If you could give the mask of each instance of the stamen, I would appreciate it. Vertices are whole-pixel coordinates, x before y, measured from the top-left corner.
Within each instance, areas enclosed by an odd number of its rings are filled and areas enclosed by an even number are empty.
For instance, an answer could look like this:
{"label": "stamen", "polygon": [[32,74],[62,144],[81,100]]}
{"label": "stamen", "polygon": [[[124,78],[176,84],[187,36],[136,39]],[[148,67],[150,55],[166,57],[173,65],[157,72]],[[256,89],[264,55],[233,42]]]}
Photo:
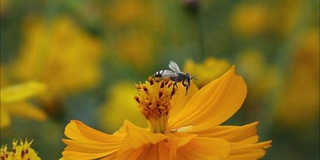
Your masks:
{"label": "stamen", "polygon": [[174,82],[170,81],[167,86],[168,88],[172,86],[174,84],[172,83]]}
{"label": "stamen", "polygon": [[162,80],[161,83],[160,88],[163,88],[165,84],[164,83]]}
{"label": "stamen", "polygon": [[140,85],[136,85],[136,89],[139,91],[141,88],[141,86]]}
{"label": "stamen", "polygon": [[134,98],[139,104],[140,102],[140,101],[138,96],[134,96]]}
{"label": "stamen", "polygon": [[159,98],[161,98],[163,94],[163,89],[160,89],[159,92]]}
{"label": "stamen", "polygon": [[150,85],[153,85],[154,81],[152,77],[149,77],[149,81]]}
{"label": "stamen", "polygon": [[146,86],[144,84],[143,89],[145,92],[148,92],[148,90]]}
{"label": "stamen", "polygon": [[134,96],[135,101],[138,102],[139,106],[138,107],[143,116],[147,119],[151,131],[158,133],[162,133],[165,131],[167,122],[167,117],[171,108],[171,103],[170,103],[172,95],[172,92],[176,90],[173,87],[173,82],[169,79],[161,79],[149,77],[147,81],[145,83],[137,85],[136,86],[138,92],[138,96]]}
{"label": "stamen", "polygon": [[21,158],[23,158],[25,154],[24,150],[22,150],[21,153]]}

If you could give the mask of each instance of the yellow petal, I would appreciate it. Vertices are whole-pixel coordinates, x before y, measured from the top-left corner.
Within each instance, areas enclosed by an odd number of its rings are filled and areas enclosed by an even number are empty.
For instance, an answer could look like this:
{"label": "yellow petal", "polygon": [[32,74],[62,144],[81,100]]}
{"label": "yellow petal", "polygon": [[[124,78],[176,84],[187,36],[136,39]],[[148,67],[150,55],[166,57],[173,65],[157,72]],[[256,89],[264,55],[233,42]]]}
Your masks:
{"label": "yellow petal", "polygon": [[235,74],[235,67],[233,66],[229,71],[219,78],[211,82],[202,88],[197,92],[180,112],[168,125],[170,130],[190,125],[194,127],[193,131],[196,132],[207,130],[220,124],[230,118],[241,106],[245,98],[247,92],[247,88],[245,83],[242,77]]}
{"label": "yellow petal", "polygon": [[152,160],[154,159],[158,159],[159,157],[168,156],[169,154],[164,155],[162,154],[166,152],[169,153],[169,149],[166,149],[166,148],[163,141],[169,137],[165,135],[160,133],[153,133],[145,129],[143,129],[134,125],[128,121],[127,122],[126,120],[124,125],[127,129],[127,133],[125,139],[121,148],[117,153],[117,159],[148,159]]}
{"label": "yellow petal", "polygon": [[42,84],[37,82],[31,81],[29,82],[24,83],[17,85],[11,86],[3,89],[2,88],[0,92],[1,96],[1,104],[6,104],[18,101],[21,101],[31,97],[37,95],[43,91],[44,91],[45,87],[46,86]]}
{"label": "yellow petal", "polygon": [[47,119],[48,118],[46,113],[42,110],[37,107],[32,105],[32,104],[21,101],[17,102],[8,104],[5,106],[9,112],[13,115],[23,117],[32,119],[40,121],[43,121]]}
{"label": "yellow petal", "polygon": [[80,121],[76,120],[72,120],[66,127],[65,131],[65,135],[69,138],[75,140],[89,140],[105,142],[116,142],[114,143],[120,142],[124,139],[124,135],[120,134],[116,136],[107,134],[94,129],[86,125]]}
{"label": "yellow petal", "polygon": [[192,82],[191,83],[190,87],[188,91],[188,95],[185,95],[185,87],[180,83],[178,83],[178,89],[174,95],[173,96],[171,101],[172,107],[169,113],[168,122],[169,122],[176,118],[176,116],[183,108],[187,103],[198,91],[198,89],[196,85]]}
{"label": "yellow petal", "polygon": [[158,146],[159,160],[169,159],[170,151],[170,149],[163,141],[159,143]]}
{"label": "yellow petal", "polygon": [[125,136],[124,142],[119,152],[119,156],[120,155],[128,150],[129,150],[132,148],[137,149],[144,145],[151,144],[155,144],[168,138],[169,137],[165,135],[160,133],[153,133],[145,129],[143,129],[134,125],[128,121],[125,121],[125,125],[127,130],[126,138]]}
{"label": "yellow petal", "polygon": [[131,148],[127,150],[125,151],[127,152],[118,152],[115,159],[124,160],[134,159],[138,159],[140,155],[144,152],[147,147],[147,145],[144,145],[136,149],[132,148]]}
{"label": "yellow petal", "polygon": [[142,153],[138,158],[138,159],[145,160],[165,160],[170,159],[169,156],[170,150],[166,144],[162,141],[154,145],[150,145],[146,147]]}
{"label": "yellow petal", "polygon": [[189,143],[192,139],[196,137],[198,135],[193,134],[189,134],[185,133],[176,132],[171,134],[169,133],[167,134],[171,137],[170,140],[170,159],[177,159],[177,149]]}
{"label": "yellow petal", "polygon": [[266,141],[264,142],[253,144],[233,143],[231,143],[231,152],[229,158],[228,156],[228,160],[236,160],[240,159],[249,160],[255,160],[263,157],[266,153],[266,149],[270,147],[271,147],[271,142],[273,141]]}
{"label": "yellow petal", "polygon": [[257,128],[258,122],[254,122],[249,124],[241,126],[218,126],[202,132],[198,132],[197,134],[202,137],[222,138],[230,142],[252,143],[256,143],[258,140],[257,132]]}
{"label": "yellow petal", "polygon": [[131,159],[152,160],[160,160],[173,159],[177,159],[177,154],[176,156],[177,149],[189,143],[196,135],[183,133],[177,133],[167,133],[170,138],[170,140],[166,141],[163,140],[155,144],[145,144],[140,147],[136,149],[131,147],[131,149],[130,149],[125,152],[118,152],[118,154],[117,158],[120,159]]}
{"label": "yellow petal", "polygon": [[11,122],[10,115],[6,109],[5,107],[0,107],[1,111],[0,112],[1,117],[0,118],[0,128],[4,128],[10,126]]}
{"label": "yellow petal", "polygon": [[188,143],[177,150],[177,158],[183,160],[199,160],[197,159],[206,160],[217,160],[226,159],[230,152],[230,144],[226,141],[222,139],[214,138],[195,137],[194,139],[193,139]]}
{"label": "yellow petal", "polygon": [[159,160],[158,144],[154,145],[149,145],[145,147],[145,148],[138,158],[138,159],[145,160]]}
{"label": "yellow petal", "polygon": [[113,153],[109,155],[106,157],[100,159],[102,160],[115,160],[116,158],[116,153]]}
{"label": "yellow petal", "polygon": [[124,138],[124,134],[110,135],[96,130],[87,126],[79,121],[73,120],[66,126],[65,133],[66,136],[72,140],[64,139],[63,138],[63,142],[68,145],[62,153],[63,157],[67,159],[93,159],[105,157],[119,150]]}
{"label": "yellow petal", "polygon": [[80,152],[76,151],[77,152],[73,151],[63,151],[62,153],[63,157],[67,160],[91,160],[95,159],[104,158],[106,155],[106,153],[102,152],[99,153],[97,152],[88,153],[84,151]]}

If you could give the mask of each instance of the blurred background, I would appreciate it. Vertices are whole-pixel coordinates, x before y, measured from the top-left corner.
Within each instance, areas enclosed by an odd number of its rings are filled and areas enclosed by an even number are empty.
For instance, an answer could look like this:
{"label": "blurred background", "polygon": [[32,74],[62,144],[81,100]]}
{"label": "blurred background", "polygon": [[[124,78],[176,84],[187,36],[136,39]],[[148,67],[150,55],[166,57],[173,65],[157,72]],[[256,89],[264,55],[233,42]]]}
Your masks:
{"label": "blurred background", "polygon": [[[153,0],[149,1],[137,0],[112,0],[104,1],[68,0],[32,0],[26,1],[10,0],[1,0],[1,89],[34,80],[43,83],[46,87],[45,92],[29,98],[25,101],[45,114],[46,118],[39,121],[32,117],[27,118],[14,112],[10,116],[11,124],[1,128],[1,145],[7,144],[10,151],[13,139],[24,139],[33,140],[32,146],[42,159],[53,160],[60,158],[65,145],[61,141],[64,136],[64,128],[70,120],[77,119],[96,129],[109,133],[116,131],[126,119],[142,127],[147,126],[139,112],[133,99],[136,83],[143,82],[151,75],[161,69],[168,69],[169,59],[177,62],[182,70],[196,76],[199,80],[195,82],[200,87],[220,76],[234,64],[238,74],[244,77],[248,87],[248,95],[242,108],[229,120],[225,124],[243,125],[255,121],[259,121],[258,132],[261,141],[274,140],[264,159],[319,160],[319,0],[262,0],[258,1],[248,0],[177,0],[171,1]],[[21,111],[26,113],[30,111],[20,106]],[[1,105],[1,112],[5,109],[4,101]]]}

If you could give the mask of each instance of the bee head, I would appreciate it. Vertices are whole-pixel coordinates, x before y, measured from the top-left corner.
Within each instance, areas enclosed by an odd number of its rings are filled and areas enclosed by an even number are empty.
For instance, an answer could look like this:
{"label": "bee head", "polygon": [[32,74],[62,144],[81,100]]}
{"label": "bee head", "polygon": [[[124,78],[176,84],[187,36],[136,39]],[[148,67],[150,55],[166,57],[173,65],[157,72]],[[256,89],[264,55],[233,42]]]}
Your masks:
{"label": "bee head", "polygon": [[186,80],[188,83],[189,85],[190,83],[190,82],[193,78],[190,74],[186,73]]}
{"label": "bee head", "polygon": [[192,80],[198,80],[196,76],[192,76],[188,74],[189,79]]}

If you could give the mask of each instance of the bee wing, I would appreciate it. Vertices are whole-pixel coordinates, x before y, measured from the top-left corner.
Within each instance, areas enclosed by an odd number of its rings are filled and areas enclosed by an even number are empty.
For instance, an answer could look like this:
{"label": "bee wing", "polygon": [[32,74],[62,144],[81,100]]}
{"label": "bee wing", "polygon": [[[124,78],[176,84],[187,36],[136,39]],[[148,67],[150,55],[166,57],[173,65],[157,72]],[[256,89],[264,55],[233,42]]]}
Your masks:
{"label": "bee wing", "polygon": [[174,72],[170,70],[163,70],[162,75],[161,73],[163,79],[164,78],[171,78],[176,76],[178,75]]}
{"label": "bee wing", "polygon": [[170,61],[169,66],[169,68],[173,71],[177,73],[180,73],[181,72],[179,67],[174,61]]}

